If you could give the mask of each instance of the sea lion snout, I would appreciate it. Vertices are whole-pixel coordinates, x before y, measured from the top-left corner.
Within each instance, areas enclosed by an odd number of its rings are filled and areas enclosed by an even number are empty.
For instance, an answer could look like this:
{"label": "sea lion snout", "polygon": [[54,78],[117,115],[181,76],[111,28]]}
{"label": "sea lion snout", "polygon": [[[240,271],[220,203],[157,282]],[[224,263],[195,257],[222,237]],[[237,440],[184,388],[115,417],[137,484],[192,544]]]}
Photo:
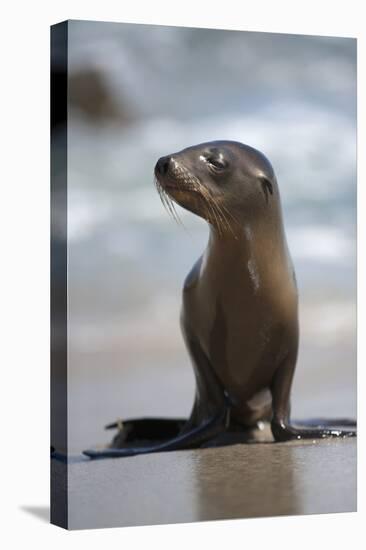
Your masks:
{"label": "sea lion snout", "polygon": [[169,169],[171,162],[171,157],[169,156],[160,157],[156,164],[155,168],[155,172],[156,176],[160,175],[162,176],[166,175]]}

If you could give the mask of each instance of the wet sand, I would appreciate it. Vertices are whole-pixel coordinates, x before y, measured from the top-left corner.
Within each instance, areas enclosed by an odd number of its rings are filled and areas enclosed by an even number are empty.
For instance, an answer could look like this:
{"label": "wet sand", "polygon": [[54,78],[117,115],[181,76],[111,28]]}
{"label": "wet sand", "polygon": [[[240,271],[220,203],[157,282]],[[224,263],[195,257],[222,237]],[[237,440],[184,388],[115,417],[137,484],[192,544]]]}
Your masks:
{"label": "wet sand", "polygon": [[155,454],[123,459],[92,461],[76,458],[69,466],[69,529],[76,529],[180,523],[213,520],[287,515],[327,513],[356,511],[356,439],[339,440],[296,442],[276,444],[255,444]]}

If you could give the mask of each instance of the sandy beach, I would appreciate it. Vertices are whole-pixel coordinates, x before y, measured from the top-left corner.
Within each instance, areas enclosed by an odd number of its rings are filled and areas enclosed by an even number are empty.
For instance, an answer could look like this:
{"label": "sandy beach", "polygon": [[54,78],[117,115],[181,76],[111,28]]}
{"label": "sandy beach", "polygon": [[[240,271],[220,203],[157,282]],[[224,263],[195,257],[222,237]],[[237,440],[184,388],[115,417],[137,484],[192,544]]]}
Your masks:
{"label": "sandy beach", "polygon": [[120,459],[93,461],[81,458],[72,460],[69,466],[69,529],[77,529],[163,524],[214,520],[304,514],[314,514],[356,511],[356,440],[343,440],[339,441],[297,442],[277,444],[234,445],[229,447],[165,453]]}

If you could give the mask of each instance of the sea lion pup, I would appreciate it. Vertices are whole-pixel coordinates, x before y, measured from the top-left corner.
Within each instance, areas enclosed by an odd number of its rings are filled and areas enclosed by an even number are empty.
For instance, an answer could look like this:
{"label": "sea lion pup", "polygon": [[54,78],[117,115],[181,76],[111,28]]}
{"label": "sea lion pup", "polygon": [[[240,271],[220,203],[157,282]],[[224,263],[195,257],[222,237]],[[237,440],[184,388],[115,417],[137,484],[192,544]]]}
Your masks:
{"label": "sea lion pup", "polygon": [[207,248],[192,268],[184,283],[181,325],[184,339],[192,361],[196,382],[196,393],[190,419],[137,419],[109,425],[120,429],[109,447],[100,451],[84,451],[90,457],[115,457],[206,446],[223,434],[230,434],[221,444],[233,443],[231,435],[257,425],[258,421],[269,421],[275,442],[296,439],[355,436],[355,421],[344,419],[310,421],[294,426],[290,421],[290,393],[298,352],[298,295],[295,275],[285,237],[278,186],[272,166],[263,154],[249,146],[233,141],[215,141],[186,148],[178,153],[160,158],[155,167],[156,184],[164,205],[174,214],[173,201],[208,221],[210,230]]}

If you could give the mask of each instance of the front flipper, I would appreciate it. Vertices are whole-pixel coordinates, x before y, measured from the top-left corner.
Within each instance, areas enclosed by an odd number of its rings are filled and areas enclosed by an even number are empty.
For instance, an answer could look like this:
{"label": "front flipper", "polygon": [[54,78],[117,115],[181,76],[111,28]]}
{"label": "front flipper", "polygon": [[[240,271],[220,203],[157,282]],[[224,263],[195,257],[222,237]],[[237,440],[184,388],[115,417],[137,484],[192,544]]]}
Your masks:
{"label": "front flipper", "polygon": [[330,427],[333,429],[342,428],[340,427],[357,428],[357,421],[353,419],[345,418],[331,418],[333,419],[326,418],[319,418],[312,418],[304,420],[293,420],[293,425],[301,425],[305,427],[319,427],[317,428],[326,427]]}
{"label": "front flipper", "polygon": [[298,422],[290,422],[290,392],[296,363],[297,353],[296,345],[290,354],[286,357],[275,374],[271,386],[273,415],[271,423],[271,430],[275,441],[281,442],[290,440],[303,439],[316,439],[353,437],[357,435],[356,426],[356,422],[348,419],[313,419],[313,421]]}
{"label": "front flipper", "polygon": [[340,429],[337,422],[334,427],[323,427],[319,426],[315,427],[309,427],[295,426],[287,422],[272,420],[271,427],[272,433],[275,441],[280,442],[299,439],[340,438],[353,437],[357,435],[356,430],[344,429]]}
{"label": "front flipper", "polygon": [[[134,456],[140,454],[148,454],[156,452],[160,452],[173,451],[183,449],[197,448],[203,443],[225,430],[228,423],[229,409],[225,408],[221,413],[195,428],[185,431],[179,435],[161,443],[157,443],[146,446],[125,446],[121,448],[112,447],[100,450],[88,450],[82,452],[91,458],[113,458]],[[160,419],[160,421],[169,423],[169,420]]]}

